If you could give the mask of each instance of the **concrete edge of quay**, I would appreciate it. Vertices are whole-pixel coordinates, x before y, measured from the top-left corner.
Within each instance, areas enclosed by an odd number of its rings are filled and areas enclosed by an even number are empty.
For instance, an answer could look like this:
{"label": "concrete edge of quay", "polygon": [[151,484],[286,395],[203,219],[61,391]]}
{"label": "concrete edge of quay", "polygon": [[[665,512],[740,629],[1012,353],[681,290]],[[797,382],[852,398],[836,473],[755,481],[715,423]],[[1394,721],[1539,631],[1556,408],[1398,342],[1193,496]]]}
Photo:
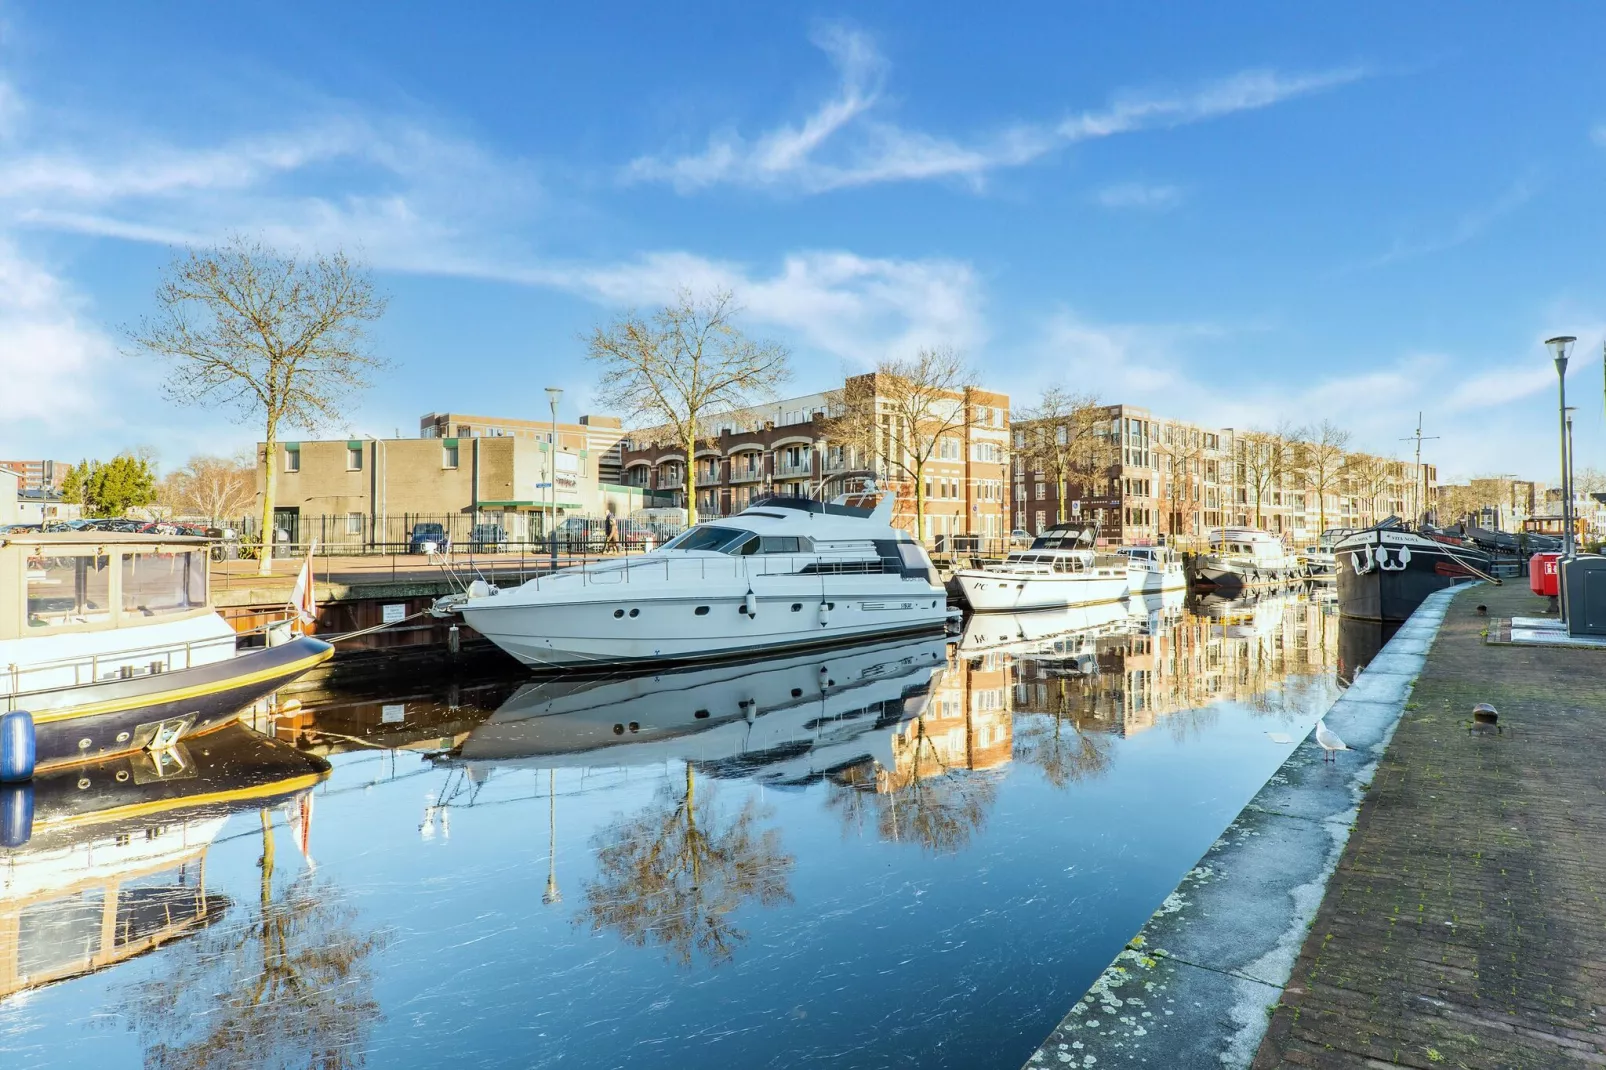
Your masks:
{"label": "concrete edge of quay", "polygon": [[1252,1062],[1355,823],[1362,799],[1399,720],[1452,599],[1465,587],[1460,585],[1431,594],[1325,713],[1326,722],[1352,749],[1335,764],[1324,763],[1312,731],[1236,817],[1024,1065],[1028,1068],[1137,1066],[1246,1067]]}

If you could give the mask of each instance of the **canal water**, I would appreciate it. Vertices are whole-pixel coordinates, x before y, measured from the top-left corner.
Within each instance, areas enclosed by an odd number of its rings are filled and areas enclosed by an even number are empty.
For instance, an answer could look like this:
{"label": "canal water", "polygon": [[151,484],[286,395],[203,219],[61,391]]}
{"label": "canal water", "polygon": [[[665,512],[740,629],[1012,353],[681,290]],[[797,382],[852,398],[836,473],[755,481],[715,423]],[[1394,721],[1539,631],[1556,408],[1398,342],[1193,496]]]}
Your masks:
{"label": "canal water", "polygon": [[127,761],[36,785],[34,838],[0,854],[0,1062],[5,1066],[683,1067],[688,1059],[726,1067],[1018,1067],[1314,724],[1347,678],[1381,636],[1341,636],[1331,604],[1300,590],[1214,604],[1159,597],[1101,609],[972,618],[958,640],[925,639],[725,668],[601,680],[398,679],[376,690],[316,694],[268,740],[242,727],[195,741],[163,763]]}

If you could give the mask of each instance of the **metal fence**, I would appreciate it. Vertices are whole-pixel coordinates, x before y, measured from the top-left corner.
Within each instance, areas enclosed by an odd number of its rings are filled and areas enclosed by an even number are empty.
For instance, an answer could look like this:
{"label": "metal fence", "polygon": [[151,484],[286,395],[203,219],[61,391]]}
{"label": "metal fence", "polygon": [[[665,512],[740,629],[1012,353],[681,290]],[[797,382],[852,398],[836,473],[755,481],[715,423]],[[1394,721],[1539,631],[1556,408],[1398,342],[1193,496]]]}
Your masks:
{"label": "metal fence", "polygon": [[[434,514],[404,514],[377,519],[363,514],[317,515],[283,512],[276,517],[273,542],[276,556],[304,553],[315,540],[319,556],[346,556],[464,552],[478,555],[531,554],[555,549],[566,554],[601,553],[608,549],[605,516],[567,516],[548,533],[544,517],[536,514]],[[617,548],[622,551],[640,551],[679,535],[686,525],[658,518],[615,518]],[[259,543],[260,519],[241,518],[232,528],[242,552],[249,554]]]}

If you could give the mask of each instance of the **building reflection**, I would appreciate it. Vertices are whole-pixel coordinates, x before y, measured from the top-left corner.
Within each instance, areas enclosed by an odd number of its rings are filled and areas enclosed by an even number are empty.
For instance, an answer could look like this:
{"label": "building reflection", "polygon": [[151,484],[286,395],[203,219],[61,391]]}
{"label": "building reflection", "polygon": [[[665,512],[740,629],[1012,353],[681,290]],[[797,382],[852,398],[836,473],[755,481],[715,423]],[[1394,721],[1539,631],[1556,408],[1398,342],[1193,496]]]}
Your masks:
{"label": "building reflection", "polygon": [[330,771],[326,762],[277,744],[237,724],[193,743],[157,752],[141,752],[42,774],[25,786],[4,788],[7,804],[30,803],[33,817],[22,830],[8,829],[15,846],[0,850],[0,997],[105,969],[174,941],[192,937],[222,918],[232,901],[206,887],[206,855],[233,812],[298,800]]}

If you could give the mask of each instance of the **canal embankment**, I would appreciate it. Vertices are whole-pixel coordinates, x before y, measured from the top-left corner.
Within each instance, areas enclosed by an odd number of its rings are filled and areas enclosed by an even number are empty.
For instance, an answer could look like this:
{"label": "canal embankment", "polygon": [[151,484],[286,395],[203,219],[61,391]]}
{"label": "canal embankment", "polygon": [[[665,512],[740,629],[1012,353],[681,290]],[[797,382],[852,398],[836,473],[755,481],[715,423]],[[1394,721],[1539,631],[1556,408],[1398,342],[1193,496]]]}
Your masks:
{"label": "canal embankment", "polygon": [[1302,742],[1234,820],[1028,1061],[1027,1066],[1248,1066],[1266,1032],[1268,1016],[1284,997],[1309,934],[1312,924],[1401,716],[1414,702],[1411,689],[1425,668],[1455,590],[1433,594],[1361,672],[1325,715],[1326,722],[1352,749],[1328,764],[1312,738]]}

